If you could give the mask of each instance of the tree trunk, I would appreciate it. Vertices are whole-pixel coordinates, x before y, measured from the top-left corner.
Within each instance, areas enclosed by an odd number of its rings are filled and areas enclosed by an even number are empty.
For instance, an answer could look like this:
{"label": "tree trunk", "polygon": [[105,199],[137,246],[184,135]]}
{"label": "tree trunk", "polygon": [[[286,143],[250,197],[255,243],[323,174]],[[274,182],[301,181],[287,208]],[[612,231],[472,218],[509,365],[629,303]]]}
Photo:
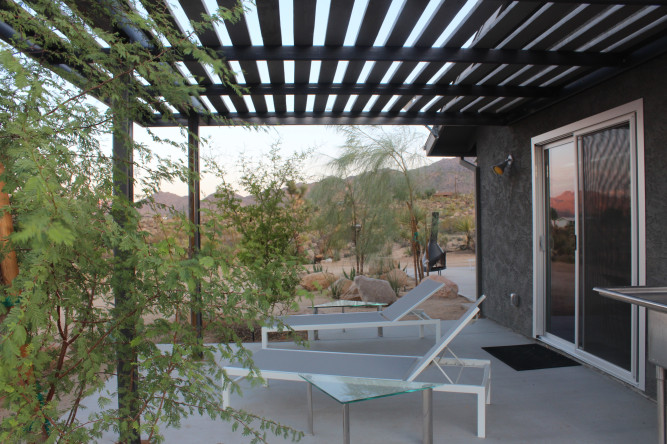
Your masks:
{"label": "tree trunk", "polygon": [[[7,239],[13,231],[13,224],[11,214],[9,210],[9,195],[3,191],[5,183],[0,181],[0,212],[4,213],[0,219],[0,245],[4,246],[7,242]],[[10,285],[19,272],[17,258],[15,251],[9,251],[3,258],[0,264],[0,270],[2,275],[3,283],[6,285]],[[0,174],[4,173],[5,169],[4,165],[0,162]]]}

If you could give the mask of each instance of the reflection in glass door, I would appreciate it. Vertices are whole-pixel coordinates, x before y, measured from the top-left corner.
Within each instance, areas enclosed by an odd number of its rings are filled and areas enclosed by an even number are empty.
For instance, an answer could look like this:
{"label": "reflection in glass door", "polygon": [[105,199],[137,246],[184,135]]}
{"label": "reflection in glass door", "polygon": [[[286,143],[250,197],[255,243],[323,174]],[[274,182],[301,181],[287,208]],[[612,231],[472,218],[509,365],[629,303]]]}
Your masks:
{"label": "reflection in glass door", "polygon": [[576,158],[573,141],[548,148],[545,153],[546,190],[547,216],[548,254],[546,276],[547,281],[546,304],[546,331],[570,343],[575,343],[576,279]]}
{"label": "reflection in glass door", "polygon": [[627,370],[631,370],[632,356],[632,320],[631,305],[600,296],[593,288],[625,286],[632,284],[632,254],[633,248],[632,225],[632,189],[630,131],[629,124],[625,124],[583,135],[579,138],[580,164],[580,201],[579,206],[581,214],[580,291],[580,308],[579,347],[583,350]]}
{"label": "reflection in glass door", "polygon": [[578,135],[571,139],[544,146],[545,207],[545,231],[547,235],[545,282],[545,333],[568,344],[566,348],[593,356],[628,371],[632,371],[632,334],[633,328],[631,306],[601,296],[592,288],[625,286],[633,284],[632,189],[630,126],[625,124]]}

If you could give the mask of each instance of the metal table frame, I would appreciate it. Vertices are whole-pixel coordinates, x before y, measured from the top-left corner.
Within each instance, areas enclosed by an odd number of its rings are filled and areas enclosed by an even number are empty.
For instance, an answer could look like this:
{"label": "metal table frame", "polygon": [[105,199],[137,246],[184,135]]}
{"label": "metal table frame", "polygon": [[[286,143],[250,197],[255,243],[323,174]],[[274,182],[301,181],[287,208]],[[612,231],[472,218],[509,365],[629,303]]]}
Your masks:
{"label": "metal table frame", "polygon": [[[433,444],[433,388],[440,384],[433,384],[433,387],[423,389],[414,389],[407,391],[403,389],[398,389],[393,393],[386,394],[380,397],[394,396],[410,392],[418,391],[422,391],[422,436],[423,444]],[[349,406],[351,402],[360,402],[372,399],[378,399],[375,397],[348,402],[343,402],[330,393],[318,387],[322,391],[331,397],[342,405],[343,411],[342,423],[343,429],[343,444],[350,444],[350,423]],[[306,375],[300,375],[307,383],[308,434],[314,435],[313,403],[312,398],[312,390],[313,384],[310,380],[306,379]],[[416,383],[404,382],[406,387]],[[348,378],[357,380],[360,378]]]}

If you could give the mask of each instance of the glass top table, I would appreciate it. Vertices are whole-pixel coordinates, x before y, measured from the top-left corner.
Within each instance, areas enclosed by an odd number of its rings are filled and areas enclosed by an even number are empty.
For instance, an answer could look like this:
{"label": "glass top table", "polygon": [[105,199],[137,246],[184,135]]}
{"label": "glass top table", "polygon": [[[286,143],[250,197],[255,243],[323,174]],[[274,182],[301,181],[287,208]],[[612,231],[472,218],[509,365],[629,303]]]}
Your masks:
{"label": "glass top table", "polygon": [[[318,314],[319,309],[330,308],[340,308],[342,313],[345,313],[345,308],[366,308],[373,307],[380,311],[384,307],[388,305],[387,303],[358,301],[350,300],[337,300],[312,306],[313,314]],[[316,329],[313,333],[313,340],[319,340],[319,333]],[[383,337],[383,331],[382,327],[378,327],[378,336]]]}
{"label": "glass top table", "polygon": [[374,399],[414,392],[423,391],[423,415],[424,419],[423,440],[424,444],[431,444],[433,434],[432,411],[432,389],[440,384],[434,383],[394,380],[364,378],[344,376],[300,374],[301,378],[308,382],[309,432],[313,432],[312,405],[312,386],[314,386],[338,402],[343,405],[343,443],[350,444],[349,415],[349,404]]}
{"label": "glass top table", "polygon": [[344,313],[344,308],[363,307],[375,307],[379,311],[383,307],[387,306],[387,303],[373,302],[369,302],[349,300],[337,300],[325,303],[311,306],[315,315],[317,314],[319,309],[326,308],[341,308]]}

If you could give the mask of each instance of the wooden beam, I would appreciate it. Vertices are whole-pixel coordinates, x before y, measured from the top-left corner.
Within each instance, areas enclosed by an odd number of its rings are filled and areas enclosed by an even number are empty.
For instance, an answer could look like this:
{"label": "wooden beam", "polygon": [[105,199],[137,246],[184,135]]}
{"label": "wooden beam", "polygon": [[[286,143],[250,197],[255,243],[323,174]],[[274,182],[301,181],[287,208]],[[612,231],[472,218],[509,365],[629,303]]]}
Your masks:
{"label": "wooden beam", "polygon": [[[372,95],[435,96],[476,96],[499,97],[551,97],[557,95],[559,89],[552,87],[518,86],[506,85],[502,86],[486,85],[414,84],[410,85],[384,84],[265,84],[250,84],[248,85],[238,85],[248,90],[248,95],[273,95],[277,94],[286,95],[361,95],[368,94]],[[200,95],[204,96],[237,95],[236,90],[229,86],[218,84],[203,87]],[[152,94],[152,90],[148,89],[147,93]]]}
{"label": "wooden beam", "polygon": [[[0,219],[0,245],[6,246],[9,237],[13,232],[13,223],[9,207],[10,203],[9,195],[4,190],[5,183],[0,181],[0,212],[2,212],[2,216]],[[19,271],[16,252],[12,250],[6,253],[0,263],[0,268],[4,285],[11,285],[14,278],[18,275]],[[0,162],[0,175],[4,173],[5,169],[4,165]]]}
{"label": "wooden beam", "polygon": [[[461,48],[429,48],[407,47],[310,46],[221,46],[216,48],[202,46],[202,49],[212,50],[219,57],[227,60],[246,61],[282,61],[286,60],[303,61],[360,61],[466,63],[515,64],[571,66],[616,66],[623,63],[623,58],[620,54],[593,52],[524,50],[504,49]],[[172,54],[168,56],[184,62],[195,60],[192,55]]]}

